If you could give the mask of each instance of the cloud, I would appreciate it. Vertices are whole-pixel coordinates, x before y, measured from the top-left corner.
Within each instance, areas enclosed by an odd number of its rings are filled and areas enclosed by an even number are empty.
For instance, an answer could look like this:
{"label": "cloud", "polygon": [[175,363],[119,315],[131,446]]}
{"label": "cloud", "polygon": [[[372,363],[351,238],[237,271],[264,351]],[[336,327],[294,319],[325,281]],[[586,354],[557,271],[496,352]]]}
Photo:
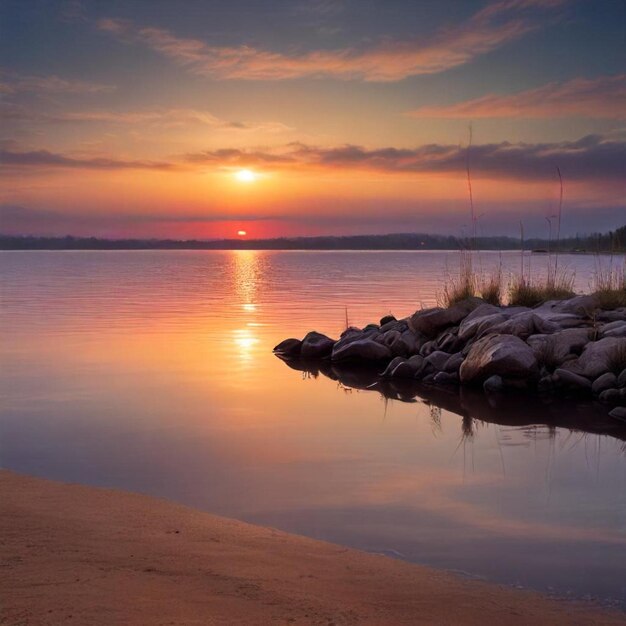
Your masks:
{"label": "cloud", "polygon": [[61,168],[107,170],[117,170],[140,169],[165,170],[176,169],[173,163],[149,161],[133,160],[123,160],[100,157],[84,159],[80,158],[75,158],[61,154],[51,152],[47,150],[25,151],[16,151],[3,148],[0,152],[0,162],[3,167],[14,168],[32,167],[45,168]]}
{"label": "cloud", "polygon": [[[387,173],[464,173],[466,165],[467,150],[459,146],[432,144],[412,149],[389,147],[370,149],[353,145],[325,148],[295,143],[274,151],[250,151],[235,149],[225,149],[184,155],[184,161],[197,164],[202,163],[225,167],[292,168],[309,168],[366,170]],[[553,176],[557,165],[568,180],[610,180],[623,181],[626,177],[626,141],[591,134],[576,141],[543,144],[509,143],[474,145],[471,150],[472,168],[476,177],[528,180],[550,180]]]}
{"label": "cloud", "polygon": [[235,47],[211,46],[197,39],[181,38],[164,29],[151,27],[137,27],[129,21],[108,18],[98,21],[99,28],[129,42],[139,42],[196,74],[222,79],[281,80],[305,77],[328,77],[383,82],[401,80],[410,76],[437,73],[466,64],[481,55],[488,53],[537,29],[545,22],[545,14],[564,4],[566,0],[502,0],[486,6],[462,24],[442,29],[429,38],[400,41],[385,39],[368,48],[347,48],[286,54],[243,45]]}
{"label": "cloud", "polygon": [[578,78],[562,83],[551,83],[538,88],[528,90],[509,95],[490,94],[483,97],[446,106],[426,106],[412,111],[408,114],[415,117],[438,118],[487,118],[510,117],[541,118],[575,116],[615,119],[626,119],[626,74],[611,76],[603,76],[593,79]]}
{"label": "cloud", "polygon": [[[11,145],[0,148],[0,162],[7,168],[74,168],[108,170],[134,169],[171,170],[193,170],[207,167],[215,171],[246,167],[270,171],[293,170],[315,172],[369,171],[384,174],[447,174],[464,177],[468,149],[455,145],[430,144],[412,148],[385,147],[372,149],[354,145],[323,147],[292,143],[273,149],[249,149],[227,148],[189,153],[164,161],[140,160],[126,160],[106,157],[82,158],[42,150],[20,151]],[[604,181],[622,184],[626,178],[626,140],[617,136],[588,135],[576,141],[535,144],[506,142],[471,146],[472,173],[478,179],[534,181],[553,180],[558,165],[567,181]]]}
{"label": "cloud", "polygon": [[0,93],[9,94],[21,92],[30,92],[42,94],[50,93],[95,94],[114,91],[117,87],[110,85],[81,80],[65,79],[55,75],[45,76],[28,76],[12,74],[0,75]]}
{"label": "cloud", "polygon": [[0,103],[0,119],[9,120],[18,120],[48,124],[71,123],[95,123],[129,125],[143,124],[160,127],[169,128],[192,125],[204,125],[221,130],[247,132],[254,131],[272,133],[292,131],[294,129],[279,122],[254,122],[227,120],[221,119],[206,111],[191,109],[164,109],[125,111],[100,110],[53,113],[41,113],[13,103]]}

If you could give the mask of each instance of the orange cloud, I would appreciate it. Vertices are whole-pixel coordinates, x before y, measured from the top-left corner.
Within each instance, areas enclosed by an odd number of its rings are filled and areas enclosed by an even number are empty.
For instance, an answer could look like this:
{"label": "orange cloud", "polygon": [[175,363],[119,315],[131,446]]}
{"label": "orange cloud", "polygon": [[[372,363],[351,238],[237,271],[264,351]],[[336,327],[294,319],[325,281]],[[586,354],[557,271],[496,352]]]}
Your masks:
{"label": "orange cloud", "polygon": [[467,63],[479,56],[492,51],[540,27],[537,12],[554,9],[566,0],[500,0],[475,13],[466,23],[441,30],[430,39],[401,41],[385,40],[368,49],[346,48],[329,51],[322,50],[290,55],[247,46],[227,47],[211,46],[197,39],[181,38],[162,28],[137,28],[131,22],[107,18],[98,22],[99,28],[123,39],[141,43],[197,74],[226,79],[284,80],[308,76],[313,77],[329,76],[342,79],[358,79],[381,82],[401,80],[409,76],[438,73]]}
{"label": "orange cloud", "polygon": [[604,76],[593,79],[577,78],[564,83],[551,83],[538,88],[528,90],[509,95],[490,94],[483,97],[446,106],[432,106],[422,107],[408,113],[414,117],[441,118],[491,118],[514,117],[539,118],[577,116],[597,118],[620,119],[626,118],[626,74],[611,76]]}

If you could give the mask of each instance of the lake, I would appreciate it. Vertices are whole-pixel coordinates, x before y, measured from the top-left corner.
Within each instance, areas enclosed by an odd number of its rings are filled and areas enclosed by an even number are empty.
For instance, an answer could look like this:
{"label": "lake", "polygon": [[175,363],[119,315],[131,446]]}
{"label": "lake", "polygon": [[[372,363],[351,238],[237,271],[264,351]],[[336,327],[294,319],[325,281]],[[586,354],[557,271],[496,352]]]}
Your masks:
{"label": "lake", "polygon": [[[370,373],[294,370],[270,352],[279,341],[314,329],[337,337],[347,323],[361,326],[391,312],[399,317],[434,303],[445,276],[459,265],[455,252],[102,251],[0,252],[2,401],[0,408],[0,464],[5,468],[44,477],[159,495],[207,511],[458,572],[468,576],[626,607],[626,432],[616,426],[606,433],[599,407],[556,402],[546,406],[518,395],[499,406],[490,404],[479,394],[419,391],[405,386],[367,389],[375,380]],[[575,274],[577,290],[588,290],[597,258],[563,255],[559,262]],[[506,276],[520,267],[520,253],[484,252],[475,261],[486,270],[501,265]],[[543,273],[548,259],[543,255],[526,256],[533,272]]]}

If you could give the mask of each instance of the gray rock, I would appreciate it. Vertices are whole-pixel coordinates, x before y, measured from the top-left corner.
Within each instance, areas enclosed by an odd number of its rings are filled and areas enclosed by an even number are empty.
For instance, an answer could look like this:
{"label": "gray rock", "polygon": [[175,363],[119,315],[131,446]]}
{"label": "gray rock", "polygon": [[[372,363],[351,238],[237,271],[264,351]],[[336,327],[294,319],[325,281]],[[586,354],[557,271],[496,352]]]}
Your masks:
{"label": "gray rock", "polygon": [[574,358],[579,355],[584,347],[590,340],[589,329],[581,328],[572,328],[562,330],[553,334],[545,335],[547,334],[533,335],[527,338],[527,343],[530,345],[539,361],[549,352],[550,356],[556,363],[561,364],[570,358]]}
{"label": "gray rock", "polygon": [[515,315],[505,321],[491,327],[491,329],[484,329],[483,334],[488,332],[500,334],[510,334],[524,339],[536,333],[547,334],[554,333],[562,329],[559,325],[551,321],[545,319],[531,311],[526,311]]}
{"label": "gray rock", "polygon": [[389,314],[384,316],[380,319],[379,325],[381,326],[381,327],[388,323],[397,321],[394,315]]}
{"label": "gray rock", "polygon": [[549,309],[559,313],[574,314],[578,316],[589,316],[599,305],[598,298],[593,295],[581,295],[563,300],[554,300],[543,303],[539,308],[544,309]]}
{"label": "gray rock", "polygon": [[401,363],[405,362],[406,360],[405,358],[398,356],[391,360],[381,375],[383,377],[389,377],[395,368]]}
{"label": "gray rock", "polygon": [[613,418],[618,419],[624,421],[626,421],[626,407],[616,407],[609,412],[609,416]]}
{"label": "gray rock", "polygon": [[612,405],[616,405],[620,402],[621,398],[620,390],[616,389],[609,389],[604,391],[599,394],[599,400],[604,403]]}
{"label": "gray rock", "polygon": [[449,357],[449,358],[445,363],[443,370],[450,373],[458,372],[465,358],[462,353],[456,353]]}
{"label": "gray rock", "polygon": [[450,357],[451,354],[440,351],[435,351],[426,357],[424,362],[427,366],[429,365],[436,371],[443,371],[446,363]]}
{"label": "gray rock", "polygon": [[440,371],[434,374],[432,381],[433,383],[441,385],[459,385],[459,377],[457,373],[452,373]]}
{"label": "gray rock", "polygon": [[570,388],[582,391],[590,391],[592,387],[591,381],[585,377],[564,369],[559,368],[555,370],[554,375],[558,382]]}
{"label": "gray rock", "polygon": [[460,324],[458,335],[461,340],[466,341],[476,336],[480,336],[497,324],[505,322],[508,318],[501,312],[497,312],[492,314],[478,317],[470,320],[469,317]]}
{"label": "gray rock", "polygon": [[432,340],[424,343],[421,347],[419,353],[423,356],[429,356],[432,352],[436,351],[438,347],[436,341]]}
{"label": "gray rock", "polygon": [[536,378],[538,374],[538,365],[532,349],[518,337],[511,335],[490,335],[475,342],[472,346],[460,369],[460,378],[463,383],[482,382],[492,375],[497,374],[504,378]]}
{"label": "gray rock", "polygon": [[621,388],[626,387],[626,369],[624,369],[619,375],[617,378],[617,386]]}
{"label": "gray rock", "polygon": [[595,318],[597,321],[604,322],[622,321],[622,320],[626,319],[626,307],[620,307],[620,308],[612,310],[598,312]]}
{"label": "gray rock", "polygon": [[601,336],[610,336],[619,337],[626,336],[626,319],[621,319],[611,322],[607,323],[601,326],[599,330]]}
{"label": "gray rock", "polygon": [[496,375],[492,375],[484,381],[483,386],[483,390],[487,393],[495,393],[504,391],[505,387],[502,377]]}
{"label": "gray rock", "polygon": [[608,372],[596,378],[592,384],[592,390],[595,395],[600,395],[604,391],[608,389],[615,388],[617,385],[617,378],[614,373]]}
{"label": "gray rock", "polygon": [[422,369],[423,363],[423,357],[416,355],[398,364],[391,373],[392,378],[414,378],[417,373]]}
{"label": "gray rock", "polygon": [[553,392],[555,387],[555,383],[554,379],[551,374],[543,377],[537,382],[537,390],[540,394],[549,393]]}
{"label": "gray rock", "polygon": [[409,327],[415,332],[423,334],[430,338],[434,337],[445,328],[459,324],[466,316],[484,302],[478,298],[468,298],[445,309],[440,307],[418,311],[409,318]]}
{"label": "gray rock", "polygon": [[615,352],[619,350],[626,350],[626,338],[619,338],[607,337],[597,341],[589,342],[585,347],[579,359],[583,373],[587,378],[594,379],[611,370],[612,362]]}
{"label": "gray rock", "polygon": [[280,355],[285,356],[299,356],[300,354],[302,342],[301,340],[294,338],[289,338],[284,340],[277,345],[273,348],[273,352]]}
{"label": "gray rock", "polygon": [[303,339],[300,353],[302,358],[322,358],[328,356],[332,352],[335,341],[324,335],[315,331],[311,331]]}
{"label": "gray rock", "polygon": [[332,361],[346,361],[357,360],[374,362],[392,358],[391,352],[388,347],[371,339],[368,338],[364,339],[357,339],[338,348],[335,346],[332,353]]}
{"label": "gray rock", "polygon": [[400,332],[394,329],[395,330],[390,330],[383,333],[378,336],[376,340],[381,343],[389,347],[395,340],[401,336]]}

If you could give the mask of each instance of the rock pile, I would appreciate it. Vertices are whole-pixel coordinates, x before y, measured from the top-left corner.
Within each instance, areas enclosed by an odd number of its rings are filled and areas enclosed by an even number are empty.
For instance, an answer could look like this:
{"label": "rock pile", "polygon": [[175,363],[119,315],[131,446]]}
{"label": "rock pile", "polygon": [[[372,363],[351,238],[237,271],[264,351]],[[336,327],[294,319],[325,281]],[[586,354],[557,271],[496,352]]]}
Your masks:
{"label": "rock pile", "polygon": [[577,296],[568,300],[550,301],[534,308],[495,306],[476,298],[465,300],[445,309],[437,307],[418,311],[402,320],[387,315],[377,324],[370,324],[362,329],[348,327],[337,341],[316,332],[310,332],[301,340],[290,338],[277,345],[273,352],[285,359],[328,359],[336,363],[374,364],[382,368],[382,377],[415,379],[431,385],[481,385],[486,393],[501,393],[521,389],[541,394],[592,395],[613,408],[610,416],[626,420],[626,309],[601,310],[592,296]]}

